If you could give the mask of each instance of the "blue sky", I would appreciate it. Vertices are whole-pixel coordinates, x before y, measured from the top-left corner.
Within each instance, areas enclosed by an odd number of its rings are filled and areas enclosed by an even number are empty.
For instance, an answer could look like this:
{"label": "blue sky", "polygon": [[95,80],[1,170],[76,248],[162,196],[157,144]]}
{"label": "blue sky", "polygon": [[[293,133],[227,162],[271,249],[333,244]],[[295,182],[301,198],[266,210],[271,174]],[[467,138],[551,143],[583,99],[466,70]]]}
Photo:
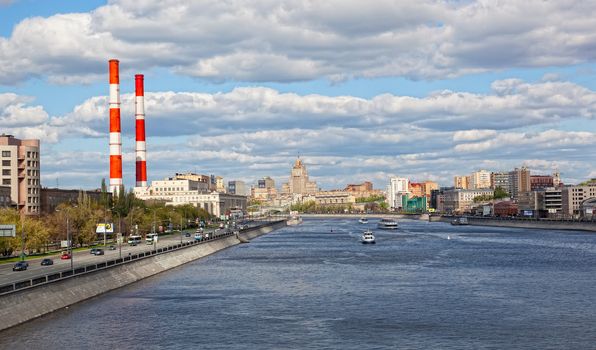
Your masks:
{"label": "blue sky", "polygon": [[221,175],[227,180],[243,180],[250,183],[263,176],[272,176],[279,185],[287,179],[293,159],[300,153],[311,174],[327,190],[367,180],[382,188],[392,175],[406,176],[417,181],[430,179],[449,186],[453,177],[479,169],[506,170],[526,164],[535,174],[560,170],[566,183],[577,182],[596,175],[593,150],[596,142],[596,70],[593,14],[596,6],[588,3],[527,1],[478,2],[332,1],[317,3],[306,1],[202,1],[196,2],[176,1],[49,1],[0,0],[0,130],[22,138],[42,138],[42,186],[94,189],[107,174],[107,62],[111,57],[120,59],[123,120],[124,183],[133,186],[134,152],[132,100],[134,73],[145,73],[148,163],[150,181],[186,170]]}

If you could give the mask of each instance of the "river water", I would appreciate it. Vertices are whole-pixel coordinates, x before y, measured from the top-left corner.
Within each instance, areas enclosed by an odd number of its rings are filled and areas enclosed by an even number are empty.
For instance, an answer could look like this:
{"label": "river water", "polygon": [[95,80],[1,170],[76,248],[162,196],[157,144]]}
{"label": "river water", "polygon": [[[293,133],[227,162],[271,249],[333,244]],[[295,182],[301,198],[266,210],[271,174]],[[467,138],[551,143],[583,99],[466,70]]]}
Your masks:
{"label": "river water", "polygon": [[0,348],[23,349],[307,349],[596,349],[596,235],[590,233],[464,226],[403,220],[397,233],[374,229],[376,220],[369,222],[377,238],[377,245],[361,245],[359,236],[365,226],[354,220],[313,220],[296,227],[289,227],[164,273],[0,333]]}

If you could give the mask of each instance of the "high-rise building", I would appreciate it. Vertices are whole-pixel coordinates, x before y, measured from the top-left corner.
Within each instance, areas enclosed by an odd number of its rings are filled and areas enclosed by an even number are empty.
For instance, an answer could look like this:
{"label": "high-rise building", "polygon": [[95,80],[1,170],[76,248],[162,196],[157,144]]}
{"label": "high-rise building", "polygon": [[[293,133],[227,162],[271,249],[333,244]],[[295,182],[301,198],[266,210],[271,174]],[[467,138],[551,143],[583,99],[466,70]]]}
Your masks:
{"label": "high-rise building", "polygon": [[509,172],[492,172],[491,175],[491,188],[494,189],[500,188],[505,191],[509,194],[511,194],[511,184],[510,180],[511,178]]}
{"label": "high-rise building", "polygon": [[247,196],[247,188],[245,182],[237,180],[233,180],[228,182],[228,186],[227,193],[237,195]]}
{"label": "high-rise building", "polygon": [[471,177],[471,184],[469,185],[471,189],[484,189],[491,188],[491,174],[489,171],[485,170],[479,170],[477,171],[472,173],[470,177]]}
{"label": "high-rise building", "polygon": [[300,159],[299,157],[295,162],[293,167],[291,171],[290,179],[288,185],[290,194],[299,194],[304,195],[309,194],[313,194],[317,192],[317,187],[316,182],[310,181],[306,167]]}
{"label": "high-rise building", "polygon": [[216,184],[216,191],[220,193],[225,193],[226,191],[223,178],[220,176],[216,176],[215,180]]}
{"label": "high-rise building", "polygon": [[513,171],[509,172],[510,177],[511,189],[510,194],[512,198],[517,199],[518,193],[523,192],[527,192],[531,190],[530,170],[524,166],[521,168],[515,168]]}
{"label": "high-rise building", "polygon": [[454,179],[454,187],[456,188],[465,189],[469,189],[470,187],[470,176],[455,176]]}
{"label": "high-rise building", "polygon": [[391,177],[387,189],[387,202],[390,208],[395,210],[403,208],[403,203],[402,196],[408,196],[409,192],[409,179],[405,178],[395,177]]}
{"label": "high-rise building", "polygon": [[40,177],[40,141],[36,139],[22,140],[18,139],[11,135],[2,134],[0,137],[0,158],[1,180],[0,185],[10,187],[10,194],[11,200],[21,213],[28,215],[40,215],[40,194],[41,190]]}

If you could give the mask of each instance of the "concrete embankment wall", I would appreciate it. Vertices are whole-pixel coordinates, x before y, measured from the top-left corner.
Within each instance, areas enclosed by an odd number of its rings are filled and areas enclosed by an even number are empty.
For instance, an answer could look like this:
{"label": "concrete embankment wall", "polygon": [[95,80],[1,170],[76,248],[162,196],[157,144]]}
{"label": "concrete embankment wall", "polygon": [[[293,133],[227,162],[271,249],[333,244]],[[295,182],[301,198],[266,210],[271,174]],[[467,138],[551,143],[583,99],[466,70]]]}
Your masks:
{"label": "concrete embankment wall", "polygon": [[[35,287],[0,296],[0,330],[14,326],[57,310],[112,290],[116,289],[198,259],[235,245],[240,244],[241,240],[232,235],[228,237],[149,257],[109,268]],[[286,226],[286,222],[282,221],[240,233],[239,237],[244,240],[249,240]]]}
{"label": "concrete embankment wall", "polygon": [[[515,219],[511,220],[502,219],[492,219],[468,217],[468,221],[470,225],[481,226],[504,227],[539,229],[556,230],[575,230],[596,232],[596,222],[567,221],[541,220],[519,220]],[[453,217],[447,216],[432,216],[430,221],[452,222]]]}

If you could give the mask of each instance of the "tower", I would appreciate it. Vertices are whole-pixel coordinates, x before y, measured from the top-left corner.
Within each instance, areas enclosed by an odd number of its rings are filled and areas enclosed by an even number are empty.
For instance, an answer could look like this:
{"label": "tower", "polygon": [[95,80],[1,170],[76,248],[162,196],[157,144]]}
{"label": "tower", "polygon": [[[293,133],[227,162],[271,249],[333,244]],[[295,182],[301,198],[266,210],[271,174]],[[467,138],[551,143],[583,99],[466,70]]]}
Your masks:
{"label": "tower", "polygon": [[110,181],[109,185],[111,193],[118,194],[123,185],[122,176],[121,131],[120,103],[119,88],[119,61],[115,59],[110,59],[109,63],[109,130],[110,134],[109,139],[110,161]]}
{"label": "tower", "polygon": [[136,187],[147,187],[146,155],[145,123],[144,102],[144,76],[140,73],[135,76],[135,103],[136,135],[135,157],[136,161]]}

